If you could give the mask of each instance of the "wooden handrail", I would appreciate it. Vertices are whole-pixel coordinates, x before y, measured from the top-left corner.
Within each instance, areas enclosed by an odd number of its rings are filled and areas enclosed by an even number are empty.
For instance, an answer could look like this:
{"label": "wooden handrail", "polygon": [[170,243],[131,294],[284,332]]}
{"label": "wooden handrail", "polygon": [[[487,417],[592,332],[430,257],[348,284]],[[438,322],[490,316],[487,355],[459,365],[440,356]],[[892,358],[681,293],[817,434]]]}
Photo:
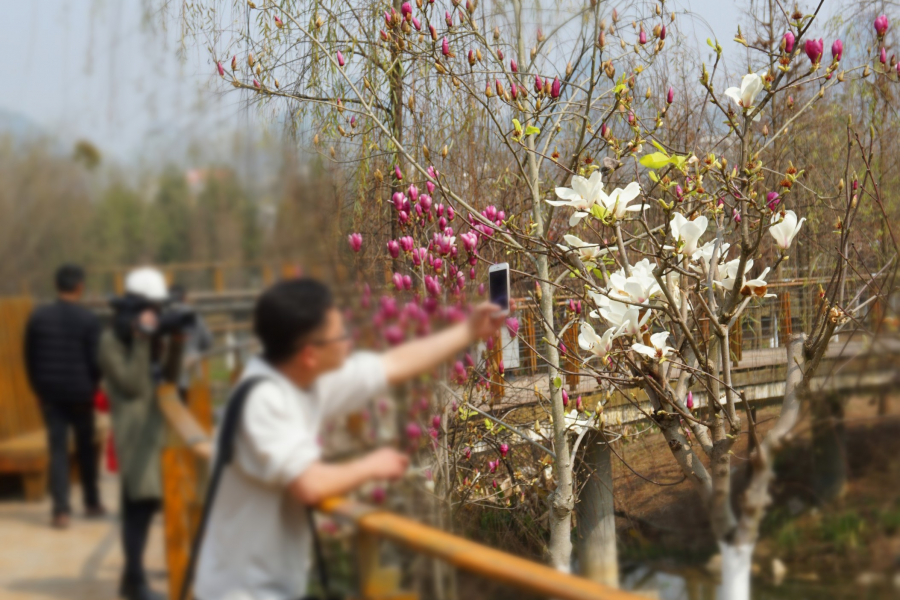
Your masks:
{"label": "wooden handrail", "polygon": [[548,567],[459,537],[388,511],[380,510],[342,498],[333,498],[322,502],[317,508],[322,512],[352,521],[362,531],[381,538],[386,538],[417,551],[440,559],[459,568],[490,579],[502,582],[525,592],[566,600],[635,600],[641,597]]}

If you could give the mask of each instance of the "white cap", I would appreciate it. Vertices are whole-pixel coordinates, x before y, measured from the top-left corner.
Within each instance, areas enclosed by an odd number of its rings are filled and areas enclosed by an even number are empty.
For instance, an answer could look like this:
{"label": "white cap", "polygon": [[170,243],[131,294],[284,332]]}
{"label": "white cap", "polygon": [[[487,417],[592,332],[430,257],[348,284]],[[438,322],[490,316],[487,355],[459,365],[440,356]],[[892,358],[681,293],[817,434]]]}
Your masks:
{"label": "white cap", "polygon": [[143,267],[132,270],[126,277],[125,284],[125,292],[141,296],[150,301],[165,301],[168,297],[168,289],[166,281],[162,273],[157,269],[150,267]]}

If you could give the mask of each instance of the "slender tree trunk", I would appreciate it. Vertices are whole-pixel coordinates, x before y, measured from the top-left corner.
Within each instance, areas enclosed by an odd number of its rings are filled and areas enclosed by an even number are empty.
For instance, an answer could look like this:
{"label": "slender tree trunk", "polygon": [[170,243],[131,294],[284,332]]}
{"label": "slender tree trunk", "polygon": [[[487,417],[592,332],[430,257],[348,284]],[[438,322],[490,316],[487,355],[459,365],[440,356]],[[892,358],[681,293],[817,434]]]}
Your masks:
{"label": "slender tree trunk", "polygon": [[847,477],[846,450],[846,437],[843,422],[843,406],[838,394],[828,394],[815,399],[812,403],[812,438],[814,467],[813,468],[813,486],[819,502],[828,503],[841,497],[846,489]]}
{"label": "slender tree trunk", "polygon": [[582,490],[577,507],[578,522],[576,544],[581,576],[612,587],[618,587],[618,570],[611,456],[610,447],[599,433],[591,433],[585,439],[584,463],[593,471],[588,473],[586,482]]}
{"label": "slender tree trunk", "polygon": [[[393,65],[388,75],[390,91],[391,123],[392,133],[399,145],[403,143],[403,69],[398,50],[395,46],[392,46],[391,60]],[[391,220],[391,233],[392,239],[400,238],[399,222],[392,207],[388,207],[388,213]],[[389,172],[387,176],[391,182],[391,197],[395,192],[403,190],[403,182],[397,180],[393,173]],[[395,163],[403,170],[402,154],[398,146],[395,153]],[[393,0],[392,4],[395,11],[401,15],[402,0]],[[398,259],[392,259],[392,271],[397,272],[399,265]]]}
{"label": "slender tree trunk", "polygon": [[740,544],[734,545],[720,541],[719,546],[722,559],[722,569],[721,573],[722,579],[722,600],[750,600],[750,577],[754,544]]}

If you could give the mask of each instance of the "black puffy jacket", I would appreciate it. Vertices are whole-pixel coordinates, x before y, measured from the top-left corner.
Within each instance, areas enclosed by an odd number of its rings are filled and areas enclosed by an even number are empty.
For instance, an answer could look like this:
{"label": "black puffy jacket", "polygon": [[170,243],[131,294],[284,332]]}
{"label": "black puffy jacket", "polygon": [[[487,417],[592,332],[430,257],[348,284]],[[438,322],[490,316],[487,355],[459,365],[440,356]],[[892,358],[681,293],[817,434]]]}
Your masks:
{"label": "black puffy jacket", "polygon": [[98,351],[100,324],[97,316],[75,303],[59,300],[54,303],[37,308],[30,317],[25,334],[25,355],[26,367],[32,388],[43,403],[91,402],[101,376],[98,364]]}

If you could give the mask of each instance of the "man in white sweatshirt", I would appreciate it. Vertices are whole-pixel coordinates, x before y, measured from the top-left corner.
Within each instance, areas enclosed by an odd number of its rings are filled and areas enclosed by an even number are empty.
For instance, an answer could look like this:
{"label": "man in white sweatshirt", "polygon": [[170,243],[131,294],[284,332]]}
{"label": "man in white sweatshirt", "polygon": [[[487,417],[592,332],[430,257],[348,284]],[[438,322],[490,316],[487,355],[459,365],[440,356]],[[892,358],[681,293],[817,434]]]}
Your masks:
{"label": "man in white sweatshirt", "polygon": [[402,476],[408,467],[408,456],[390,448],[382,448],[353,461],[338,463],[323,462],[318,439],[323,420],[355,411],[393,384],[400,383],[431,370],[477,340],[493,335],[504,321],[497,306],[489,304],[478,305],[467,320],[428,337],[411,341],[383,353],[351,351],[351,339],[329,289],[315,280],[303,278],[277,283],[261,296],[255,308],[254,329],[263,347],[263,355],[248,362],[241,379],[258,378],[246,401],[236,436],[233,461],[225,467],[202,544],[194,589],[197,600],[298,600],[305,595],[310,564],[311,534],[306,510],[326,498],[345,494],[372,480],[393,480]]}

